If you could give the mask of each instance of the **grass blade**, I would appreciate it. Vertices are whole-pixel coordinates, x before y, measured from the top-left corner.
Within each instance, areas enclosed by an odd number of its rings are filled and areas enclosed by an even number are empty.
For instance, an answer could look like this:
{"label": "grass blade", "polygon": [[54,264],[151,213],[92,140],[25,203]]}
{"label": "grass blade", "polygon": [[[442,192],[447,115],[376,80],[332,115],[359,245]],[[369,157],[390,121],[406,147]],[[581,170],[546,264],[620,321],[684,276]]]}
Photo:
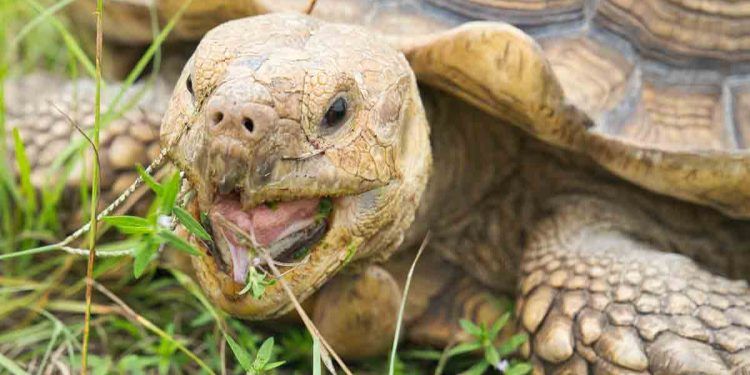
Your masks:
{"label": "grass blade", "polygon": [[395,369],[395,365],[398,342],[402,325],[404,311],[412,277],[417,263],[430,238],[430,232],[428,232],[419,248],[414,260],[410,268],[405,284],[397,321],[396,329],[389,359],[389,368],[388,375],[394,375]]}
{"label": "grass blade", "polygon": [[14,375],[27,375],[29,374],[25,371],[12,360],[0,353],[0,367],[5,369]]}
{"label": "grass blade", "polygon": [[100,168],[98,155],[101,121],[101,101],[102,77],[101,64],[103,36],[102,34],[103,0],[97,0],[97,9],[95,13],[96,19],[96,48],[95,87],[94,110],[94,126],[92,140],[92,146],[96,161],[93,166],[92,177],[90,212],[89,252],[87,265],[85,294],[86,308],[84,319],[84,330],[81,357],[81,371],[82,375],[86,375],[87,371],[87,358],[90,327],[93,278],[93,272],[96,254],[97,228],[97,213],[100,189],[99,182],[100,174]]}
{"label": "grass blade", "polygon": [[32,215],[36,210],[36,196],[34,188],[31,181],[31,170],[29,161],[18,128],[13,128],[13,138],[15,150],[15,155],[20,177],[21,187],[21,193],[25,196],[27,215]]}
{"label": "grass blade", "polygon": [[59,2],[46,9],[25,25],[16,35],[10,44],[9,48],[16,48],[23,38],[31,31],[37,26],[48,19],[48,18],[64,8],[75,0],[63,0]]}
{"label": "grass blade", "polygon": [[317,337],[313,337],[313,375],[322,375],[321,360],[320,343]]}
{"label": "grass blade", "polygon": [[[48,19],[61,35],[66,46],[72,55],[79,61],[90,76],[95,78],[97,76],[96,69],[94,65],[72,35],[58,19],[52,15]],[[34,10],[40,13],[44,13],[45,7],[35,0],[25,0]]]}
{"label": "grass blade", "polygon": [[123,82],[122,82],[119,90],[115,97],[110,103],[107,111],[104,117],[104,123],[107,124],[112,120],[118,116],[120,112],[118,106],[127,91],[134,83],[139,76],[143,73],[149,62],[159,50],[161,46],[174,27],[193,0],[186,0],[181,6],[157,36],[147,50],[139,60]]}

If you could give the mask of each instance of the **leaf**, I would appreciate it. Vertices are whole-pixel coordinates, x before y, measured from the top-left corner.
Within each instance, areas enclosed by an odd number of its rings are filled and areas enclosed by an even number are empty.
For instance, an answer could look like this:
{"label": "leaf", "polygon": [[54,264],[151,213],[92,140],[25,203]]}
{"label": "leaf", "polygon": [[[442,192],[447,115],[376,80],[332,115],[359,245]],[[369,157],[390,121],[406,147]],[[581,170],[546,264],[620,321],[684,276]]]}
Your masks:
{"label": "leaf", "polygon": [[21,190],[26,198],[27,213],[32,213],[36,211],[36,196],[34,188],[31,181],[31,167],[26,153],[24,144],[20,136],[18,128],[13,128],[13,137],[15,149],[15,155],[21,181]]}
{"label": "leaf", "polygon": [[476,342],[469,342],[460,344],[456,346],[449,350],[448,356],[453,356],[470,352],[478,350],[482,348],[481,343],[474,341]]}
{"label": "leaf", "polygon": [[347,253],[345,258],[343,264],[346,265],[351,261],[356,253],[357,253],[358,247],[352,241],[347,247]]}
{"label": "leaf", "polygon": [[249,353],[230,336],[224,332],[224,336],[230,347],[235,357],[239,362],[241,367],[246,371],[252,371],[253,365],[251,357]]}
{"label": "leaf", "polygon": [[464,319],[460,319],[459,323],[463,330],[469,334],[476,337],[481,337],[483,333],[481,328],[472,322],[468,320]]}
{"label": "leaf", "polygon": [[[422,360],[437,361],[443,356],[441,351],[426,349],[422,349],[420,350],[412,350],[402,351],[400,356],[401,358]],[[448,354],[449,358],[451,356],[450,351]]]}
{"label": "leaf", "polygon": [[264,368],[265,371],[270,370],[278,367],[287,362],[283,361],[277,361],[267,364]]}
{"label": "leaf", "polygon": [[14,375],[27,375],[28,373],[21,368],[16,362],[0,353],[0,367],[6,370],[10,373]]}
{"label": "leaf", "polygon": [[324,198],[319,201],[318,211],[315,216],[316,223],[328,217],[333,208],[333,204],[330,198]]}
{"label": "leaf", "polygon": [[137,234],[152,233],[154,230],[152,223],[143,218],[135,216],[107,216],[102,218],[103,221],[118,228],[122,232],[128,234]]}
{"label": "leaf", "polygon": [[243,295],[245,294],[253,288],[253,283],[249,282],[247,282],[244,288],[239,292],[238,291],[238,295]]}
{"label": "leaf", "polygon": [[484,352],[485,359],[489,364],[494,365],[492,366],[497,365],[500,361],[500,356],[498,352],[494,346],[490,345],[485,348],[485,354]]}
{"label": "leaf", "polygon": [[163,193],[163,187],[147,173],[142,166],[138,164],[136,167],[138,173],[147,185],[160,197]]}
{"label": "leaf", "polygon": [[254,298],[256,299],[260,299],[263,295],[265,292],[265,285],[264,285],[260,282],[256,282],[251,284],[252,286],[252,293]]}
{"label": "leaf", "polygon": [[524,362],[520,362],[512,365],[505,371],[505,375],[524,375],[532,371],[532,366],[529,364]]}
{"label": "leaf", "polygon": [[496,320],[490,329],[489,333],[489,337],[490,341],[494,341],[501,329],[506,325],[510,317],[510,312],[506,312],[506,313]]}
{"label": "leaf", "polygon": [[141,247],[137,250],[135,255],[133,267],[134,277],[139,278],[143,273],[150,262],[153,256],[156,252],[158,248],[158,244],[148,241],[142,243]]}
{"label": "leaf", "polygon": [[521,334],[517,334],[513,336],[503,343],[498,349],[500,356],[505,357],[511,354],[517,350],[517,348],[527,341],[528,337],[526,334],[522,333]]}
{"label": "leaf", "polygon": [[195,256],[202,256],[203,254],[196,248],[191,244],[185,240],[168,230],[163,229],[156,233],[158,237],[176,248],[176,249]]}
{"label": "leaf", "polygon": [[172,176],[162,187],[161,202],[162,212],[166,214],[171,214],[173,209],[175,206],[176,199],[181,185],[181,180],[179,172],[175,172]]}
{"label": "leaf", "polygon": [[263,370],[270,359],[272,354],[274,343],[274,338],[269,336],[262,344],[257,353],[252,367],[259,370]]}
{"label": "leaf", "polygon": [[209,234],[199,222],[193,218],[191,214],[184,209],[175,205],[173,213],[182,225],[192,234],[201,239],[210,241],[211,237]]}
{"label": "leaf", "polygon": [[483,361],[477,363],[473,366],[467,370],[461,373],[460,375],[480,375],[484,374],[484,373],[490,365]]}

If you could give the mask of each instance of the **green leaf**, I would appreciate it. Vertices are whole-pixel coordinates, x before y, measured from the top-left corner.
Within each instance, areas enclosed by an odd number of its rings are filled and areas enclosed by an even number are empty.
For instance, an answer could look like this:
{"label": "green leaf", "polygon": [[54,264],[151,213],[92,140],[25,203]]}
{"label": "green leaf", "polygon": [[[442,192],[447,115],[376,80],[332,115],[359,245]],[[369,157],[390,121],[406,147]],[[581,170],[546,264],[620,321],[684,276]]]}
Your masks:
{"label": "green leaf", "polygon": [[102,218],[103,221],[118,228],[122,232],[128,234],[137,234],[150,233],[154,232],[154,227],[149,221],[143,218],[135,216],[107,216]]}
{"label": "green leaf", "polygon": [[21,368],[16,362],[0,353],[0,367],[6,370],[10,373],[14,375],[27,375],[28,373]]}
{"label": "green leaf", "polygon": [[263,295],[265,292],[265,285],[260,282],[254,282],[256,283],[251,283],[252,287],[251,286],[253,297],[256,299],[260,299]]}
{"label": "green leaf", "polygon": [[483,361],[477,363],[473,366],[467,370],[461,373],[461,375],[480,375],[484,374],[484,373],[490,365]]}
{"label": "green leaf", "polygon": [[150,241],[146,241],[141,244],[135,255],[133,267],[134,277],[139,278],[143,273],[150,262],[153,256],[156,252],[159,245]]}
{"label": "green leaf", "polygon": [[[440,360],[442,356],[442,352],[440,351],[428,349],[420,349],[418,350],[411,350],[401,351],[400,356],[401,358],[422,360],[429,361],[436,361]],[[446,356],[451,357],[450,352]]]}
{"label": "green leaf", "polygon": [[161,203],[162,211],[166,214],[171,214],[172,210],[175,206],[176,199],[181,185],[181,180],[179,172],[175,172],[169,180],[162,186]]}
{"label": "green leaf", "polygon": [[324,198],[320,200],[318,208],[318,212],[316,213],[315,220],[318,221],[322,220],[328,217],[333,208],[333,204],[330,198]]}
{"label": "green leaf", "polygon": [[490,345],[485,348],[485,354],[484,352],[485,359],[487,362],[494,366],[500,362],[500,356],[494,346]]}
{"label": "green leaf", "polygon": [[358,248],[353,241],[347,247],[347,253],[343,263],[344,265],[348,264],[353,258],[355,254],[356,255]]}
{"label": "green leaf", "polygon": [[481,349],[482,347],[481,343],[474,341],[476,342],[469,342],[460,344],[456,346],[449,350],[448,356],[453,356],[466,353],[475,351]]}
{"label": "green leaf", "polygon": [[241,367],[246,371],[252,371],[253,367],[252,360],[250,354],[230,336],[224,332],[224,336],[228,343],[235,357],[239,362]]}
{"label": "green leaf", "polygon": [[510,317],[510,312],[506,312],[506,313],[496,320],[490,329],[489,333],[489,337],[490,341],[494,341],[501,329],[506,325]]}
{"label": "green leaf", "polygon": [[199,222],[193,218],[191,214],[181,207],[175,206],[173,213],[182,225],[192,234],[201,239],[209,241],[211,240],[211,236],[209,234]]}
{"label": "green leaf", "polygon": [[130,216],[125,215],[121,216],[106,216],[101,219],[106,223],[111,224],[117,227],[134,227],[151,228],[151,223],[147,220],[138,216]]}
{"label": "green leaf", "polygon": [[256,357],[253,363],[253,369],[263,370],[270,359],[272,354],[274,343],[274,338],[269,336],[263,343],[257,352]]}
{"label": "green leaf", "polygon": [[469,334],[476,337],[481,337],[483,333],[482,329],[471,321],[464,319],[460,319],[459,323],[463,330]]}
{"label": "green leaf", "polygon": [[514,352],[528,339],[527,335],[523,333],[519,334],[516,334],[503,343],[498,349],[500,356],[505,357]]}
{"label": "green leaf", "polygon": [[146,184],[160,197],[163,193],[163,189],[162,185],[157,182],[153,178],[153,177],[149,175],[141,165],[136,165],[137,171]]}
{"label": "green leaf", "polygon": [[287,362],[283,361],[277,361],[267,364],[264,368],[264,370],[268,371],[278,367]]}
{"label": "green leaf", "polygon": [[523,375],[527,374],[532,371],[532,366],[529,364],[524,362],[520,362],[512,365],[505,371],[505,375]]}
{"label": "green leaf", "polygon": [[197,256],[201,256],[203,254],[190,243],[166,229],[163,229],[156,233],[158,237],[173,246],[178,250],[185,252],[191,255]]}
{"label": "green leaf", "polygon": [[265,292],[266,287],[274,284],[275,280],[271,279],[271,280],[266,279],[266,275],[262,273],[259,273],[255,267],[250,267],[246,276],[246,286],[237,294],[242,295],[248,292],[248,291],[252,291],[252,294],[255,299],[260,299]]}
{"label": "green leaf", "polygon": [[18,128],[13,128],[13,137],[15,149],[15,156],[19,171],[21,186],[21,190],[26,199],[27,212],[32,213],[36,211],[36,196],[34,188],[31,181],[31,167],[26,153],[24,144],[20,136]]}

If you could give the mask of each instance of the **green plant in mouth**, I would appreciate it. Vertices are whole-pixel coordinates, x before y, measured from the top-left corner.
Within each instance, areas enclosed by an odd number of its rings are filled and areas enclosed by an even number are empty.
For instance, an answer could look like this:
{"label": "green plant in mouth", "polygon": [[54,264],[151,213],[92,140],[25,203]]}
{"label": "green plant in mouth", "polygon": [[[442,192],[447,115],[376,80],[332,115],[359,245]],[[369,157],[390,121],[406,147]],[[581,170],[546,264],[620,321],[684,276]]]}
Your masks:
{"label": "green plant in mouth", "polygon": [[278,201],[272,201],[270,202],[266,202],[265,205],[270,209],[274,211],[278,208]]}
{"label": "green plant in mouth", "polygon": [[310,251],[310,247],[308,246],[303,246],[292,254],[293,259],[298,261],[303,259],[308,255]]}
{"label": "green plant in mouth", "polygon": [[347,254],[344,260],[344,265],[346,265],[352,260],[358,249],[358,246],[353,242],[351,242],[347,247]]}
{"label": "green plant in mouth", "polygon": [[330,198],[327,197],[320,200],[317,212],[315,218],[316,223],[320,223],[321,221],[327,219],[333,209],[333,204]]}
{"label": "green plant in mouth", "polygon": [[246,286],[239,292],[240,296],[250,291],[255,299],[260,299],[265,292],[265,288],[274,284],[275,284],[276,280],[268,277],[265,273],[258,272],[257,267],[249,267],[246,279]]}

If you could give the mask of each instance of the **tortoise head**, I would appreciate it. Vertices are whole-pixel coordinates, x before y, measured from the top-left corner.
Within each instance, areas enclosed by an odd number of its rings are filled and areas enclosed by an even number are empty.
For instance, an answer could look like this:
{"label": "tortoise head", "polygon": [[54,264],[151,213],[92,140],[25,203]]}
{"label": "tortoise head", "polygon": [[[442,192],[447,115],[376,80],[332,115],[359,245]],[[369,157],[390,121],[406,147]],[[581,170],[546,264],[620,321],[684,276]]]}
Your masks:
{"label": "tortoise head", "polygon": [[179,230],[206,255],[191,259],[199,281],[207,295],[229,313],[253,319],[275,317],[292,307],[279,282],[267,287],[261,298],[239,293],[245,287],[248,271],[269,272],[263,253],[271,255],[297,299],[304,299],[351,261],[383,259],[396,249],[412,221],[427,180],[431,161],[428,128],[412,71],[402,55],[375,36],[356,27],[324,23],[302,15],[276,14],[232,21],[208,32],[181,74],[162,125],[162,147],[174,144],[168,156],[183,171],[195,194],[188,210],[211,231],[213,241],[201,241]]}

